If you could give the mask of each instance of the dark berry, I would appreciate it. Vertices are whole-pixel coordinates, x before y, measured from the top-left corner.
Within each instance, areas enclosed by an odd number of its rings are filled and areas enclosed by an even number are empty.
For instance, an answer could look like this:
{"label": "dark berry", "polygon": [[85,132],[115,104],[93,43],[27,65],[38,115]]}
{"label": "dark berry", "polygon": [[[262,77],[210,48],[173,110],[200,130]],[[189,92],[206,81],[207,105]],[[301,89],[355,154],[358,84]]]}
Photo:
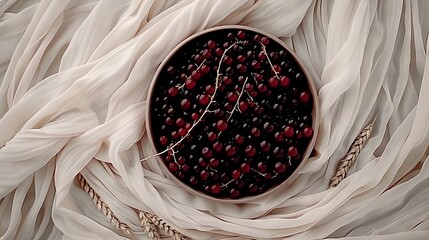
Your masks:
{"label": "dark berry", "polygon": [[305,129],[304,127],[303,133],[304,137],[310,138],[310,136],[311,138],[313,134],[313,130],[311,128],[307,127]]}
{"label": "dark berry", "polygon": [[288,148],[288,155],[291,157],[293,157],[297,155],[298,153],[298,151],[296,147],[292,146]]}
{"label": "dark berry", "polygon": [[168,95],[171,97],[173,97],[177,96],[177,95],[179,92],[177,88],[178,87],[172,86],[174,87],[170,87],[168,91]]}
{"label": "dark berry", "polygon": [[216,123],[216,127],[219,131],[223,131],[227,130],[228,126],[228,125],[227,121],[226,121],[222,119],[220,120]]}

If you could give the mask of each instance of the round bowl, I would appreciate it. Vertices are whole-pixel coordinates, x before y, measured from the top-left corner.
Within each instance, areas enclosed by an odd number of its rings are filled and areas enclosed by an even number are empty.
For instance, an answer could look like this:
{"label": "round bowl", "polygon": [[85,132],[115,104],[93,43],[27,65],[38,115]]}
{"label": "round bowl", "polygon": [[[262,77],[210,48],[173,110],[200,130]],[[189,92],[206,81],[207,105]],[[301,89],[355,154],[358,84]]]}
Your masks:
{"label": "round bowl", "polygon": [[[147,103],[148,114],[146,116],[146,130],[151,147],[156,155],[152,156],[161,162],[160,165],[163,172],[185,190],[197,196],[199,196],[211,201],[230,203],[243,203],[252,201],[266,196],[282,190],[292,183],[297,176],[298,172],[303,166],[311,154],[315,143],[318,131],[319,114],[319,107],[316,88],[312,80],[311,76],[300,61],[294,52],[290,49],[278,38],[266,32],[250,27],[235,25],[228,25],[211,28],[197,33],[189,37],[183,41],[172,50],[163,61],[158,68],[150,85]],[[290,54],[297,64],[307,80],[308,88],[312,96],[312,107],[311,111],[312,121],[312,126],[313,133],[304,152],[301,156],[302,158],[299,164],[295,169],[292,174],[279,184],[268,189],[264,192],[257,195],[247,196],[240,198],[217,198],[200,191],[194,189],[183,182],[170,172],[159,153],[166,153],[168,146],[164,149],[158,149],[155,143],[153,128],[154,124],[153,119],[155,103],[155,89],[161,80],[160,76],[162,71],[177,52],[183,50],[186,44],[197,38],[206,34],[223,30],[229,30],[234,31],[241,30],[253,32],[270,38],[270,40],[274,41],[284,48]],[[188,135],[192,135],[191,130]]]}

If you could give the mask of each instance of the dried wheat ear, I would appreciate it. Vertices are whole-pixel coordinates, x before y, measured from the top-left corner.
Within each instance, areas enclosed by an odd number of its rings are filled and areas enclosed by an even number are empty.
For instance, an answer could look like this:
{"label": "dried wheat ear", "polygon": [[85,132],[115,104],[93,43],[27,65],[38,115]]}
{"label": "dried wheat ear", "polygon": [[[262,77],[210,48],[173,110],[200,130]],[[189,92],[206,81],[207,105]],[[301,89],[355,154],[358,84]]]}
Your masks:
{"label": "dried wheat ear", "polygon": [[185,240],[186,238],[185,236],[180,233],[163,220],[156,215],[154,214],[142,211],[139,211],[139,216],[142,227],[144,227],[145,232],[147,232],[150,239],[159,239],[159,235],[158,230],[162,230],[173,239],[176,240]]}
{"label": "dried wheat ear", "polygon": [[128,225],[119,221],[119,220],[114,214],[111,210],[101,198],[88,183],[84,177],[80,174],[78,176],[78,180],[82,189],[89,195],[98,208],[116,228],[121,230],[127,235],[131,235],[131,231]]}
{"label": "dried wheat ear", "polygon": [[[157,240],[161,238],[160,237],[159,230],[163,230],[166,234],[170,236],[175,240],[185,240],[186,238],[167,223],[161,219],[157,216],[153,214],[139,210],[139,215],[140,223],[143,228],[144,232],[148,234],[149,239]],[[107,205],[88,183],[80,173],[78,176],[78,180],[81,187],[91,198],[97,207],[107,218],[116,228],[122,230],[127,236],[131,236],[132,233],[128,225],[119,221],[119,220]]]}
{"label": "dried wheat ear", "polygon": [[350,168],[355,162],[362,150],[369,138],[372,132],[374,121],[365,127],[356,138],[353,143],[349,150],[343,159],[341,159],[337,167],[335,175],[331,179],[329,185],[329,189],[338,186],[341,181],[347,176],[347,173]]}

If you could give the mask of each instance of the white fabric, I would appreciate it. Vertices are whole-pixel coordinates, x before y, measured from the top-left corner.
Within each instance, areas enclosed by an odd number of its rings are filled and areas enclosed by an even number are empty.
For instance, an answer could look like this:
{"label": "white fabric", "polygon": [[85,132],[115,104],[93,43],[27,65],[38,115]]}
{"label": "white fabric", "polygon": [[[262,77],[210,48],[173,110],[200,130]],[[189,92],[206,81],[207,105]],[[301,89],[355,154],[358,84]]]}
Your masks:
{"label": "white fabric", "polygon": [[[80,171],[121,221],[129,225],[137,239],[146,239],[134,208],[153,212],[187,236],[197,239],[315,239],[328,238],[365,239],[427,239],[429,232],[429,166],[428,155],[429,133],[429,42],[429,0],[357,0],[353,1],[289,0],[144,0],[0,0],[0,231],[0,239],[123,239],[123,234],[111,225],[77,184],[75,177]],[[273,196],[240,205],[214,203],[188,194],[161,173],[158,162],[152,159],[142,164],[139,160],[152,154],[148,147],[144,121],[147,90],[158,65],[177,44],[192,34],[215,25],[239,24],[258,28],[279,37],[294,50],[309,70],[318,88],[321,107],[320,130],[316,145],[318,156],[311,158],[291,186]],[[376,118],[373,134],[348,176],[337,188],[327,190],[329,180],[333,175],[337,164],[361,129]]]}

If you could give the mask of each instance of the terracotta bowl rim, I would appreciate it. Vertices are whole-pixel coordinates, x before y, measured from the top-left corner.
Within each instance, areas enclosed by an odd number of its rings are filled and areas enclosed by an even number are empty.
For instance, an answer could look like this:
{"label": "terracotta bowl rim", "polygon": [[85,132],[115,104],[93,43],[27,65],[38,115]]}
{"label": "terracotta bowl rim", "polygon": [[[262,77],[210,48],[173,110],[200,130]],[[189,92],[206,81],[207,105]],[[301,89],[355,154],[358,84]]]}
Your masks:
{"label": "terracotta bowl rim", "polygon": [[244,197],[236,199],[226,198],[216,198],[194,189],[184,183],[170,172],[159,155],[153,157],[162,163],[159,164],[163,173],[164,173],[182,188],[194,195],[199,196],[208,200],[223,203],[234,203],[234,204],[251,202],[265,197],[268,195],[274,194],[290,185],[297,177],[299,172],[311,156],[318,134],[319,122],[319,103],[317,90],[312,78],[308,71],[299,59],[294,51],[293,51],[284,43],[278,38],[267,32],[251,27],[239,25],[224,25],[206,29],[188,37],[178,44],[165,58],[158,67],[152,79],[149,89],[146,104],[147,113],[145,117],[146,123],[146,132],[150,146],[154,154],[158,153],[154,143],[151,128],[152,124],[151,115],[152,111],[151,107],[152,103],[152,98],[155,87],[161,71],[168,62],[180,48],[192,40],[207,33],[220,30],[246,30],[255,32],[266,36],[278,43],[290,53],[298,64],[305,76],[307,80],[313,99],[312,120],[313,136],[308,145],[302,157],[302,161],[290,176],[286,180],[263,193],[258,195]]}

